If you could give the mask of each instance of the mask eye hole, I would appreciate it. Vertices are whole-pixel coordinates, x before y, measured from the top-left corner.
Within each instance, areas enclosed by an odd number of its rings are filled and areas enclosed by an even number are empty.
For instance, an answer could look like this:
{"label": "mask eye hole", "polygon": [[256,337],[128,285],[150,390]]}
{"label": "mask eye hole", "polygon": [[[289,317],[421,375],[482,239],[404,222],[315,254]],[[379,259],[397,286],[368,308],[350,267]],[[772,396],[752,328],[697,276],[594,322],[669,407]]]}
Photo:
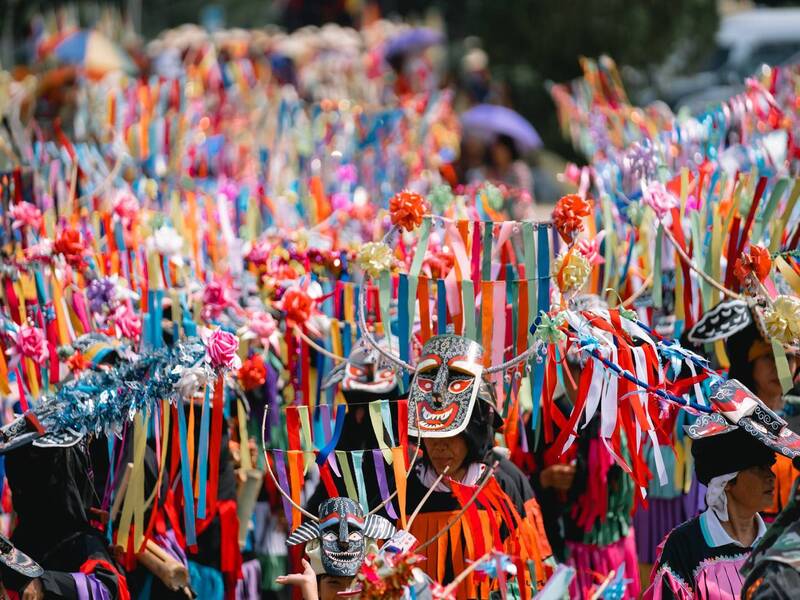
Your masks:
{"label": "mask eye hole", "polygon": [[329,542],[333,542],[337,540],[338,536],[334,532],[331,531],[327,532],[323,535],[323,540]]}
{"label": "mask eye hole", "polygon": [[351,532],[348,537],[349,541],[353,542],[357,542],[361,540],[362,536],[363,535],[359,532]]}
{"label": "mask eye hole", "polygon": [[451,382],[448,387],[449,391],[454,394],[461,393],[468,389],[472,385],[472,380],[468,379],[460,379]]}
{"label": "mask eye hole", "polygon": [[353,365],[347,365],[347,371],[352,375],[356,377],[361,377],[366,375],[366,371],[360,367]]}
{"label": "mask eye hole", "polygon": [[417,381],[417,385],[422,392],[426,393],[430,393],[433,388],[433,380],[428,378],[422,377],[418,377]]}

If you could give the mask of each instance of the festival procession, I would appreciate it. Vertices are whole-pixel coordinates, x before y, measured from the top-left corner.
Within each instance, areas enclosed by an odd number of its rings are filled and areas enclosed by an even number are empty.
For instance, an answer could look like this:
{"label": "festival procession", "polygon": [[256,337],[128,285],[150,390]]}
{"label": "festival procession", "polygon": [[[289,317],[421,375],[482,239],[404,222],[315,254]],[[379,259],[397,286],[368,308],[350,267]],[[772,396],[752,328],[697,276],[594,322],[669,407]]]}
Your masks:
{"label": "festival procession", "polygon": [[[705,0],[613,8],[586,1],[584,14],[515,1],[482,3],[324,2],[134,2],[9,2],[3,12],[0,81],[0,598],[19,600],[332,600],[789,599],[800,595],[800,9]],[[703,48],[709,61],[687,58]]]}

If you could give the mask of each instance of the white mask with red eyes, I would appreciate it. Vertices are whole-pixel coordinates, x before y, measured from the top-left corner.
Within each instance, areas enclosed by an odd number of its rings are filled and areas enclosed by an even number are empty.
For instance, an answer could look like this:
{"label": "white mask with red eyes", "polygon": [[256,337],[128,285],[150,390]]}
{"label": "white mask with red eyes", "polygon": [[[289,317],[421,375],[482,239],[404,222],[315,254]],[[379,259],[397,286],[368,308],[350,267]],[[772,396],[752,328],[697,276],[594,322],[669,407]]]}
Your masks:
{"label": "white mask with red eyes", "polygon": [[[356,344],[350,354],[347,362],[344,366],[344,372],[340,388],[345,392],[366,392],[378,396],[392,392],[399,385],[398,370],[390,363],[384,360],[380,353],[369,345],[364,339],[360,339]],[[386,338],[381,338],[381,345],[388,351],[389,347]],[[397,348],[397,340],[393,338],[394,347]]]}
{"label": "white mask with red eyes", "polygon": [[463,431],[469,422],[479,391],[483,369],[483,350],[479,344],[462,336],[447,334],[430,338],[423,347],[409,394],[409,435],[424,437],[452,437]]}

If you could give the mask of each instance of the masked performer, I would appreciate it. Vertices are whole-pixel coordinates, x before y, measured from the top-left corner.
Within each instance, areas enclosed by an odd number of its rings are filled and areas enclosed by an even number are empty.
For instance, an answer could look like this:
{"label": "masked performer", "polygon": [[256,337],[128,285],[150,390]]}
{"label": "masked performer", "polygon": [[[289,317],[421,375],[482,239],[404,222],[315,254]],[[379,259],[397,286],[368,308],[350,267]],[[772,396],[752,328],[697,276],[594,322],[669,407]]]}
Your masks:
{"label": "masked performer", "polygon": [[[466,567],[467,561],[477,559],[492,547],[501,548],[520,562],[518,573],[527,573],[526,560],[533,560],[540,583],[545,579],[544,562],[551,550],[534,515],[538,513],[538,506],[516,482],[518,469],[506,461],[491,475],[489,464],[497,461],[492,449],[495,431],[503,424],[495,405],[492,384],[484,378],[483,351],[479,344],[461,336],[440,335],[431,338],[424,344],[409,395],[409,440],[418,436],[422,441],[422,459],[409,478],[407,502],[408,507],[422,506],[409,532],[421,542],[439,535],[438,539],[417,551],[428,559],[421,566],[434,581],[446,583]],[[489,597],[488,581],[479,582],[470,575],[458,592],[458,598]],[[422,499],[447,467],[447,478],[436,485],[430,497],[422,504]],[[472,507],[468,504],[478,486],[486,482]]]}
{"label": "masked performer", "polygon": [[[397,422],[397,411],[394,401],[399,397],[399,380],[397,368],[362,338],[353,347],[346,362],[341,363],[323,380],[322,389],[331,389],[338,384],[347,404],[347,411],[339,438],[335,449],[341,451],[364,451],[362,471],[365,475],[364,483],[369,505],[373,506],[381,501],[380,485],[375,476],[376,471],[374,463],[375,455],[371,450],[379,448],[378,440],[370,418],[369,403],[381,400],[389,401],[390,421]],[[324,485],[319,485],[307,502],[307,509],[315,513],[323,500],[330,497]],[[344,482],[340,477],[334,480],[340,495],[347,495]],[[390,348],[387,337],[380,337],[378,342],[386,351]],[[398,342],[393,338],[392,344],[396,349]]]}
{"label": "masked performer", "polygon": [[[708,509],[699,516],[686,522],[671,532],[661,545],[658,560],[651,577],[651,584],[644,597],[650,599],[673,598],[681,599],[732,600],[740,597],[743,581],[739,571],[753,547],[764,534],[766,527],[758,512],[771,502],[775,480],[771,467],[775,460],[774,452],[740,428],[696,438],[692,448],[697,476],[700,482],[707,486],[706,499]],[[704,416],[694,425],[702,427]]]}
{"label": "masked performer", "polygon": [[365,516],[363,510],[359,504],[348,498],[339,497],[323,501],[319,506],[319,522],[306,522],[296,529],[287,540],[289,545],[306,544],[305,551],[311,562],[303,561],[305,569],[304,574],[279,577],[278,583],[292,583],[300,586],[304,599],[336,600],[338,593],[348,589],[361,566],[367,553],[378,552],[376,540],[388,539],[395,531],[394,526],[384,518],[374,514]]}

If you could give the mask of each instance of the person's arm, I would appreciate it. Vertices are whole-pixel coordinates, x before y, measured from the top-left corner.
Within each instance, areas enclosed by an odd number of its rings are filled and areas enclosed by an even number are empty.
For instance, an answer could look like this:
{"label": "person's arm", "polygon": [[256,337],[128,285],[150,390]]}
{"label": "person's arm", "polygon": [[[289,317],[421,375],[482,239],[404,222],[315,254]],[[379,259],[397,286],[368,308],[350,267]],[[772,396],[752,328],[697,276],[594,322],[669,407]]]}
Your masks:
{"label": "person's arm", "polygon": [[302,573],[284,575],[276,577],[276,583],[283,585],[294,585],[298,587],[302,594],[303,600],[318,600],[318,595],[316,575],[309,562],[304,558],[302,562],[304,569]]}

